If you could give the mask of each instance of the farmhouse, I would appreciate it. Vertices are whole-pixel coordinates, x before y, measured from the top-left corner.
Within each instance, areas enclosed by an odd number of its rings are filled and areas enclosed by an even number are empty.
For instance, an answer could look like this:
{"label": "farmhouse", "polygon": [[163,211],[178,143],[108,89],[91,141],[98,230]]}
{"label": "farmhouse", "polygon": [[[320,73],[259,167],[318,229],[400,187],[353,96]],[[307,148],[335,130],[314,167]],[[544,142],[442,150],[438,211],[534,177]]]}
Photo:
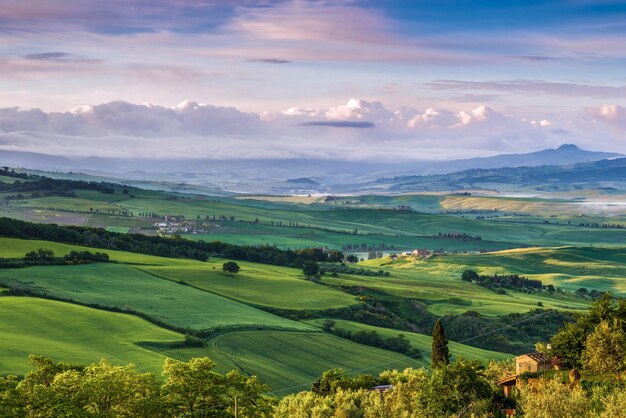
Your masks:
{"label": "farmhouse", "polygon": [[520,375],[526,372],[536,372],[552,370],[554,369],[552,362],[553,358],[552,357],[542,353],[531,353],[516,357],[516,374]]}
{"label": "farmhouse", "polygon": [[534,372],[549,371],[555,369],[554,358],[548,355],[541,353],[530,353],[515,357],[515,374],[506,377],[497,382],[498,385],[503,387],[504,395],[508,397],[511,395],[513,387],[517,387],[520,383],[519,376],[527,372]]}

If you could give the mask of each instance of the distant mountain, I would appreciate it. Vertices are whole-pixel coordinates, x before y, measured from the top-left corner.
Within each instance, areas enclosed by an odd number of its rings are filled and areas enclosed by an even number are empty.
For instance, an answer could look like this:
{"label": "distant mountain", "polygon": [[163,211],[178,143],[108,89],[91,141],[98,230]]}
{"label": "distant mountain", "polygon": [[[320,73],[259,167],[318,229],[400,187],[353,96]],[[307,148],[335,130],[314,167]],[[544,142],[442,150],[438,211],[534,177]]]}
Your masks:
{"label": "distant mountain", "polygon": [[575,145],[565,144],[556,149],[550,149],[524,154],[503,154],[494,156],[450,161],[356,161],[301,159],[218,160],[202,159],[164,159],[132,158],[66,157],[32,153],[0,150],[0,165],[49,171],[78,172],[103,177],[145,182],[161,181],[237,192],[283,194],[319,193],[347,191],[370,184],[381,178],[431,175],[458,172],[470,169],[495,169],[503,167],[536,167],[544,165],[566,165],[624,157],[620,154],[582,150]]}
{"label": "distant mountain", "polygon": [[619,190],[626,191],[626,158],[616,158],[597,161],[557,166],[553,165],[547,165],[535,167],[503,167],[487,169],[472,169],[452,173],[417,176],[398,176],[391,178],[383,178],[364,184],[352,186],[350,191],[357,192],[390,192],[395,193],[437,191],[479,190],[518,191],[524,190],[528,191],[547,192],[589,189]]}
{"label": "distant mountain", "polygon": [[488,169],[506,167],[533,167],[545,165],[552,165],[556,166],[596,161],[621,157],[625,157],[625,155],[614,153],[583,150],[573,144],[564,144],[555,149],[548,149],[529,153],[515,154],[503,154],[487,157],[483,157],[448,161],[444,162],[422,163],[417,163],[414,172],[407,171],[403,173],[396,173],[408,175],[413,174],[418,175],[451,173],[476,168]]}

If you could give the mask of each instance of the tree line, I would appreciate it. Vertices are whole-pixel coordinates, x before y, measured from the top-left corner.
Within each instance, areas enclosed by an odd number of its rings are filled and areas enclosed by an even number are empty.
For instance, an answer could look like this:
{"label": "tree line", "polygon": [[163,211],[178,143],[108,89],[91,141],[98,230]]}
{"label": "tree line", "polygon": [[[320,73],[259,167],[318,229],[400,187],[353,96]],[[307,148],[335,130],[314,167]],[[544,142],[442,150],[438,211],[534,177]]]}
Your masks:
{"label": "tree line", "polygon": [[109,254],[98,252],[93,253],[89,251],[72,251],[62,257],[56,257],[54,252],[51,250],[40,248],[39,249],[27,252],[21,259],[11,258],[0,258],[0,268],[15,268],[35,266],[48,265],[86,264],[102,262],[109,262]]}
{"label": "tree line", "polygon": [[207,261],[210,255],[217,257],[275,265],[302,268],[305,261],[328,262],[334,262],[343,260],[343,254],[337,250],[328,252],[320,248],[309,248],[294,250],[282,250],[272,246],[241,246],[217,241],[211,242],[186,240],[178,237],[174,238],[136,234],[127,234],[111,232],[104,229],[73,226],[61,226],[54,224],[37,224],[4,217],[0,219],[0,236],[24,239],[38,239],[82,246],[124,251],[167,257],[196,259],[202,261]]}
{"label": "tree line", "polygon": [[55,179],[48,177],[31,174],[21,173],[17,173],[7,167],[3,167],[0,171],[0,175],[17,178],[25,181],[16,180],[14,183],[4,183],[0,182],[0,192],[12,192],[16,193],[35,192],[40,193],[44,190],[43,194],[47,196],[75,196],[74,190],[91,190],[98,191],[105,194],[115,194],[115,188],[120,186],[112,183],[79,180],[59,179]]}
{"label": "tree line", "polygon": [[516,274],[504,275],[492,274],[494,275],[478,275],[474,270],[466,270],[462,273],[461,278],[463,281],[474,282],[482,286],[490,288],[495,287],[521,289],[531,289],[542,290],[543,286],[542,282],[539,280],[527,278]]}
{"label": "tree line", "polygon": [[119,366],[110,364],[105,360],[86,366],[63,362],[55,362],[49,358],[31,355],[29,359],[34,369],[21,379],[13,375],[0,378],[0,416],[8,418],[37,417],[129,417],[150,418],[191,416],[204,417],[225,417],[234,415],[234,400],[237,396],[237,411],[240,417],[270,417],[275,400],[262,394],[268,389],[257,377],[248,377],[235,370],[222,375],[213,370],[216,364],[207,358],[196,358],[183,362],[167,358],[164,363],[161,380],[151,373],[141,373],[133,365]]}

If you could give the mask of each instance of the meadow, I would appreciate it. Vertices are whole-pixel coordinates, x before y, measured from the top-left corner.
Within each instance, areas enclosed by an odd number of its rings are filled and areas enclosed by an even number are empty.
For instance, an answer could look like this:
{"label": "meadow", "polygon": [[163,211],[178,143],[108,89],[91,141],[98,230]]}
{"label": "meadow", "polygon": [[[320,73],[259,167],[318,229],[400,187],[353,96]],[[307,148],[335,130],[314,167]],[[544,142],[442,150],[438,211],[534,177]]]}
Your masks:
{"label": "meadow", "polygon": [[361,373],[373,373],[392,368],[403,369],[407,367],[417,367],[427,364],[422,360],[413,360],[401,354],[362,345],[330,335],[321,333],[300,333],[276,331],[243,331],[220,335],[210,340],[207,348],[193,348],[167,349],[160,352],[171,357],[184,360],[200,356],[208,356],[218,364],[218,370],[227,371],[236,368],[248,373],[256,374],[267,384],[275,394],[280,396],[310,388],[312,382],[323,372],[331,368],[343,368],[352,374]]}
{"label": "meadow", "polygon": [[29,354],[43,355],[58,361],[69,361],[86,364],[105,358],[115,364],[135,363],[141,370],[159,373],[165,359],[164,355],[141,347],[138,343],[167,344],[183,341],[183,335],[159,327],[145,320],[132,315],[102,311],[68,303],[28,297],[1,296],[0,301],[0,345],[2,349],[0,355],[0,374],[16,373],[22,374],[31,369],[26,361]]}
{"label": "meadow", "polygon": [[[156,233],[152,225],[156,220],[147,214],[184,216],[187,220],[207,219],[216,225],[206,234],[184,235],[188,239],[217,240],[242,245],[274,245],[284,248],[302,248],[312,246],[323,246],[337,249],[358,243],[377,248],[383,244],[398,251],[419,248],[440,248],[454,252],[497,250],[528,246],[593,245],[619,247],[624,244],[625,230],[578,227],[581,222],[624,223],[624,217],[604,217],[595,210],[582,219],[578,215],[587,208],[572,193],[557,199],[492,196],[429,194],[343,196],[330,198],[291,196],[278,197],[256,196],[210,196],[141,189],[131,186],[124,194],[121,186],[115,188],[115,193],[107,194],[94,190],[76,190],[76,197],[47,196],[41,197],[28,196],[0,207],[0,213],[26,220],[95,226],[117,231]],[[446,233],[464,233],[482,239],[452,239],[438,236]],[[233,217],[235,222],[220,220],[220,216]],[[582,198],[593,197],[580,192]]]}
{"label": "meadow", "polygon": [[[410,343],[412,347],[417,349],[426,355],[418,359],[427,366],[431,364],[431,359],[428,354],[432,347],[432,337],[427,335],[404,331],[400,331],[393,329],[374,326],[346,320],[335,319],[335,328],[347,330],[352,332],[365,331],[369,332],[374,331],[385,338],[396,337],[400,334],[404,335]],[[471,360],[479,360],[487,364],[491,360],[499,361],[511,359],[514,356],[503,353],[481,349],[458,343],[451,341],[448,346],[453,359],[460,357]],[[325,320],[320,319],[306,321],[309,323],[321,327]]]}
{"label": "meadow", "polygon": [[[429,365],[432,321],[437,318],[477,312],[482,320],[494,323],[511,314],[525,314],[538,308],[577,313],[587,308],[592,300],[574,295],[580,287],[600,291],[626,292],[624,260],[626,229],[578,226],[582,223],[625,225],[624,216],[606,217],[596,213],[582,216],[569,210],[576,201],[566,196],[559,200],[486,196],[418,194],[395,196],[306,197],[210,196],[130,188],[125,193],[120,185],[112,195],[93,190],[76,190],[76,196],[30,196],[0,205],[0,214],[32,221],[82,225],[105,228],[111,232],[157,234],[154,224],[169,214],[204,223],[209,232],[182,235],[191,240],[220,241],[244,245],[275,245],[282,248],[357,248],[361,257],[370,249],[392,254],[417,248],[444,249],[446,254],[427,257],[378,258],[361,262],[353,267],[381,271],[387,275],[326,274],[313,281],[305,277],[302,270],[236,260],[242,269],[236,275],[221,271],[225,260],[211,255],[207,262],[108,250],[112,263],[71,266],[44,266],[0,270],[0,283],[6,289],[0,295],[0,313],[10,320],[0,326],[2,344],[11,348],[0,354],[0,373],[25,372],[28,351],[59,359],[89,363],[103,356],[115,362],[135,362],[141,370],[158,371],[165,356],[186,359],[204,354],[217,362],[220,372],[235,368],[258,376],[280,395],[305,388],[327,368],[342,367],[353,373]],[[424,356],[417,358],[360,344],[322,331],[320,326],[327,317],[334,319],[338,328],[353,331],[375,331],[384,337],[395,337],[401,332]],[[559,287],[556,293],[506,290],[505,294],[460,279],[462,271],[473,268],[480,274],[517,274]],[[0,238],[0,258],[20,258],[38,248],[51,249],[58,257],[83,247],[44,241]],[[478,342],[470,339],[464,344],[450,342],[451,354],[481,361],[510,358],[508,354],[471,347]],[[204,347],[182,346],[183,332],[202,336]],[[11,296],[16,290],[66,301]],[[503,348],[522,346],[518,340]]]}
{"label": "meadow", "polygon": [[0,281],[9,284],[18,283],[30,290],[43,293],[52,297],[76,301],[83,304],[91,304],[139,312],[171,326],[201,331],[219,327],[242,327],[251,326],[300,330],[311,329],[307,325],[279,317],[217,295],[173,282],[157,278],[130,266],[111,264],[91,264],[93,265],[32,267],[24,269],[8,269],[0,270]]}

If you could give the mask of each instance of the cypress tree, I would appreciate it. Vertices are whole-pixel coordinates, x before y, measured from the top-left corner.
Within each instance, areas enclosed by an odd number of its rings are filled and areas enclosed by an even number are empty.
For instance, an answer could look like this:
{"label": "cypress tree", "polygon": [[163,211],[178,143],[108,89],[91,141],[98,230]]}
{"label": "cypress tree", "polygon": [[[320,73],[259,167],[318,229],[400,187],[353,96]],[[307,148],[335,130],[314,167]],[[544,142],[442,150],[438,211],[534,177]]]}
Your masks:
{"label": "cypress tree", "polygon": [[450,356],[448,345],[448,341],[445,337],[445,334],[443,326],[439,320],[436,320],[432,335],[432,367],[437,368],[441,366],[449,364]]}

